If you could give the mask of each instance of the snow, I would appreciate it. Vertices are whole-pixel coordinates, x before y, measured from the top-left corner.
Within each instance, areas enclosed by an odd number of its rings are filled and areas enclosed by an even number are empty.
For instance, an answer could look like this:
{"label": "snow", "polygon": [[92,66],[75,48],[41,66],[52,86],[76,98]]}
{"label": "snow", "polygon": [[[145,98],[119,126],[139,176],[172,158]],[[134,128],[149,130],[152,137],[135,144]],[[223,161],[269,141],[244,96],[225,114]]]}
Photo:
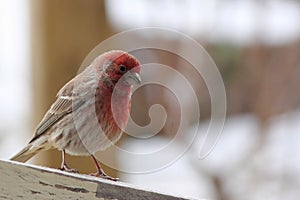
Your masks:
{"label": "snow", "polygon": [[29,23],[29,1],[7,0],[2,0],[0,8],[0,45],[0,93],[2,94],[0,100],[0,151],[0,158],[8,158],[20,148],[25,142],[23,137],[28,133],[27,121],[30,110],[31,94],[30,90],[29,49],[30,40]]}
{"label": "snow", "polygon": [[[192,146],[182,157],[170,165],[157,171],[149,173],[122,173],[121,178],[127,182],[166,192],[172,194],[178,194],[199,199],[216,199],[217,195],[215,186],[212,177],[218,177],[221,182],[224,194],[230,199],[262,200],[263,199],[281,199],[296,200],[300,195],[299,187],[300,183],[300,157],[298,152],[300,152],[300,110],[279,115],[273,118],[269,121],[265,128],[262,129],[261,125],[256,117],[250,114],[244,114],[228,117],[220,140],[210,155],[201,161],[198,155],[200,151],[201,137],[197,137]],[[138,149],[142,148],[154,150],[159,144],[166,143],[170,139],[162,137],[156,136],[140,143],[129,139],[123,144],[125,148]],[[119,166],[149,165],[157,160],[145,159],[143,163],[133,160],[129,160],[125,157],[118,157]],[[199,135],[203,134],[208,122],[201,122]],[[168,160],[168,154],[161,154],[159,160]],[[178,147],[173,147],[180,150],[181,143],[177,143]]]}
{"label": "snow", "polygon": [[299,1],[288,1],[270,0],[261,2],[252,0],[234,1],[206,0],[201,1],[193,0],[180,1],[164,0],[158,1],[136,0],[110,0],[105,2],[108,13],[108,17],[113,27],[120,31],[134,28],[151,27],[159,27],[175,29],[197,38],[201,37],[203,39],[212,42],[222,42],[231,43],[239,45],[248,45],[254,42],[261,42],[270,45],[279,45],[295,41],[300,38],[300,5]]}

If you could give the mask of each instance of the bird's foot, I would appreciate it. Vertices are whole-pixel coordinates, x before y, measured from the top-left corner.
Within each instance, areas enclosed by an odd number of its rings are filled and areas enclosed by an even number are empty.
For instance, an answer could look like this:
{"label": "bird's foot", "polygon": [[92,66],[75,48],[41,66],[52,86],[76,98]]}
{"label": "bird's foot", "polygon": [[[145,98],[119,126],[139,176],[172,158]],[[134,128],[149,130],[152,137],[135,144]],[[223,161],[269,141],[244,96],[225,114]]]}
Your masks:
{"label": "bird's foot", "polygon": [[90,174],[92,176],[99,177],[105,179],[114,181],[118,181],[119,179],[118,178],[114,178],[109,176],[103,172],[98,171],[98,172]]}
{"label": "bird's foot", "polygon": [[65,164],[63,164],[59,169],[63,171],[64,171],[72,173],[78,173],[78,170],[74,169],[73,169],[69,167]]}

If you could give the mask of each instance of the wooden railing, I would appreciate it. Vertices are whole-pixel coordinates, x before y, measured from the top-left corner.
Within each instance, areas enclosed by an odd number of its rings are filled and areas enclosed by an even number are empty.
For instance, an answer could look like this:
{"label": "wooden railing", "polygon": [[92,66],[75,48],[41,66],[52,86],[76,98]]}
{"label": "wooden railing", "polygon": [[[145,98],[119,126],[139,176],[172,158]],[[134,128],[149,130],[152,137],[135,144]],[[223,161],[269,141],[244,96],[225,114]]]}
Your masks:
{"label": "wooden railing", "polygon": [[69,173],[54,169],[27,164],[17,162],[0,160],[0,199],[10,199],[14,200],[19,199],[28,199],[32,200],[37,199],[57,199],[61,200],[70,199],[85,199],[89,200],[98,199],[96,200],[105,199],[124,199],[128,200],[141,199],[149,199],[153,200],[160,199],[168,199],[172,200],[185,199],[183,198],[158,193],[121,182],[115,182],[87,175]]}

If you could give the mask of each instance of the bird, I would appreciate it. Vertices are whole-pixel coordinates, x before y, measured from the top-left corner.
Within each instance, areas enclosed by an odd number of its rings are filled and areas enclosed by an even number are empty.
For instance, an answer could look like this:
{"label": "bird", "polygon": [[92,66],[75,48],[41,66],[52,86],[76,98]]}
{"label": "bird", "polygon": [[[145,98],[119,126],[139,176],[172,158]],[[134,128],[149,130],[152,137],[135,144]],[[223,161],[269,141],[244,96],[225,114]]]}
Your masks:
{"label": "bird", "polygon": [[124,51],[118,50],[111,50],[100,55],[93,60],[90,65],[63,86],[58,92],[55,100],[38,125],[32,138],[24,148],[10,159],[14,161],[25,162],[41,151],[52,149],[58,149],[62,154],[62,160],[60,169],[64,171],[78,173],[78,171],[69,167],[65,158],[65,153],[76,156],[91,156],[92,159],[98,171],[91,175],[115,181],[119,179],[111,177],[104,172],[94,154],[99,151],[102,151],[114,144],[119,140],[126,126],[130,114],[132,86],[141,84],[141,78],[140,74],[141,68],[140,62],[132,55]]}

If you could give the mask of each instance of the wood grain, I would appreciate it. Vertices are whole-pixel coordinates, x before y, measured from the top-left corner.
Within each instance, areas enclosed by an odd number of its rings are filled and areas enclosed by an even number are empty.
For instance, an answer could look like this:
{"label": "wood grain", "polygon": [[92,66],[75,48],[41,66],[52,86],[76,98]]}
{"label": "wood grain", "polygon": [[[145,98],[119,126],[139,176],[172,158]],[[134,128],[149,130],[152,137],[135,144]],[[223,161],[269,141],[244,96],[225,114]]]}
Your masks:
{"label": "wood grain", "polygon": [[31,200],[40,199],[87,199],[91,200],[96,199],[98,200],[105,199],[149,199],[153,200],[160,199],[174,200],[183,199],[183,198],[158,193],[121,182],[115,182],[99,178],[86,175],[69,173],[54,169],[10,161],[6,161],[0,160],[0,175],[1,179],[0,184],[0,199],[33,199]]}

